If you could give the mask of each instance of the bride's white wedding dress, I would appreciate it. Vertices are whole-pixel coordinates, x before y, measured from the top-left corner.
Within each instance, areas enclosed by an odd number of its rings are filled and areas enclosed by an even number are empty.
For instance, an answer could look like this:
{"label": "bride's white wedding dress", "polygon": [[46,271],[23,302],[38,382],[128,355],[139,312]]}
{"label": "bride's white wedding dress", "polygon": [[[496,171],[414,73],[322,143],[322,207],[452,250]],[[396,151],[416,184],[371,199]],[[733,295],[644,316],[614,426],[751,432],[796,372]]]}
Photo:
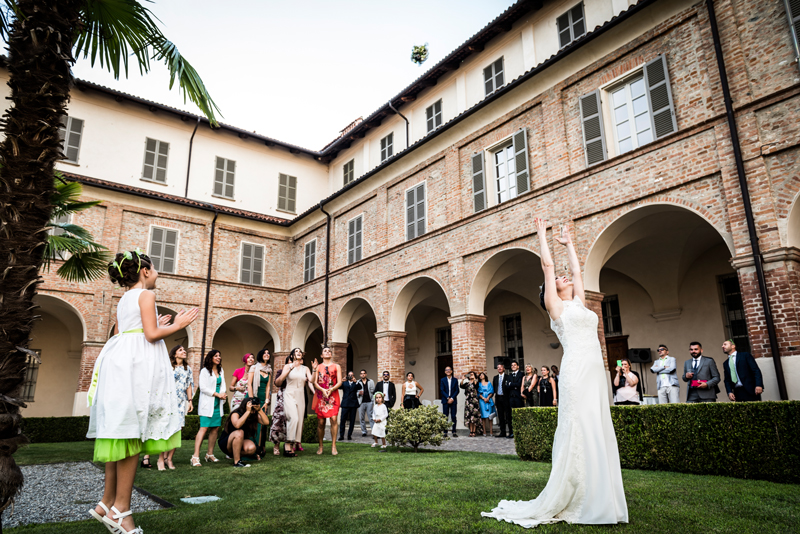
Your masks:
{"label": "bride's white wedding dress", "polygon": [[564,301],[564,310],[557,321],[551,320],[551,327],[557,335],[564,349],[559,379],[558,422],[553,445],[551,474],[548,483],[536,499],[529,501],[501,501],[495,509],[481,515],[511,522],[529,528],[542,524],[562,521],[581,524],[600,524],[627,523],[628,515],[621,475],[618,448],[610,414],[607,378],[598,337],[598,317],[576,297],[573,301]]}

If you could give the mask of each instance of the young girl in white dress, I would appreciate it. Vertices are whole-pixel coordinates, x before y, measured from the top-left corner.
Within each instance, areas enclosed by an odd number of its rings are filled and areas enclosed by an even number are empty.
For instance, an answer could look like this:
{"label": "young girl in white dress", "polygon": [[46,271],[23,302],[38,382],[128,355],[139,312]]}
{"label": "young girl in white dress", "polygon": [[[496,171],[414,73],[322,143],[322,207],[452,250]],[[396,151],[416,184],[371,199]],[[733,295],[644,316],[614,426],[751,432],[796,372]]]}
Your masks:
{"label": "young girl in white dress", "polygon": [[388,409],[384,403],[384,397],[382,392],[376,392],[374,396],[373,419],[373,424],[371,431],[374,441],[373,447],[378,447],[378,438],[381,438],[382,442],[382,449],[386,449],[386,421],[388,417]]}
{"label": "young girl in white dress", "polygon": [[107,526],[110,531],[120,534],[142,534],[142,529],[135,528],[130,509],[131,494],[140,453],[157,454],[180,446],[181,415],[178,406],[173,370],[163,339],[188,326],[198,315],[198,309],[183,310],[177,314],[172,325],[167,325],[170,316],[158,317],[153,291],[158,275],[149,257],[137,250],[117,254],[115,260],[107,267],[111,280],[127,290],[118,302],[115,334],[105,345],[96,361],[88,394],[88,402],[91,409],[88,438],[95,438],[94,461],[105,462],[105,486],[103,498],[89,514]]}

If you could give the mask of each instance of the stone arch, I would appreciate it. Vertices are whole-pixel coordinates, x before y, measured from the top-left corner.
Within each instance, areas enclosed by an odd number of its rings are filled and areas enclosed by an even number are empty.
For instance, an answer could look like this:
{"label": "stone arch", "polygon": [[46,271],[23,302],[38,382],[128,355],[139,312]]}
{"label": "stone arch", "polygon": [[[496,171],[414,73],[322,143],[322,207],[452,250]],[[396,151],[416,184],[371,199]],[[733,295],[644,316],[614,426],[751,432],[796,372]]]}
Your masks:
{"label": "stone arch", "polygon": [[405,323],[409,313],[419,303],[433,296],[431,292],[435,287],[439,288],[447,303],[448,310],[452,309],[451,304],[451,300],[440,281],[433,277],[428,275],[424,275],[413,279],[406,283],[404,287],[398,292],[393,304],[389,320],[389,330],[394,331],[404,331],[405,327]]}
{"label": "stone arch", "polygon": [[627,238],[619,239],[623,234],[633,228],[636,223],[652,215],[663,213],[689,213],[702,219],[715,229],[727,247],[731,255],[735,255],[731,233],[720,229],[709,215],[701,210],[688,206],[683,202],[666,200],[636,205],[622,212],[602,230],[590,247],[584,266],[584,285],[586,290],[600,291],[600,273],[607,260],[637,236],[630,234]]}
{"label": "stone arch", "polygon": [[[212,347],[222,351],[225,358],[229,357],[218,345],[220,341],[218,337],[227,329],[239,329],[238,336],[245,335],[239,332],[243,329],[251,329],[255,327],[267,333],[270,337],[273,344],[272,353],[281,351],[280,338],[276,328],[268,321],[264,318],[258,315],[245,313],[238,313],[230,316],[221,321],[214,331],[212,338]],[[243,347],[240,351],[255,352],[260,349],[259,343],[253,342],[249,343],[250,346]],[[252,339],[258,337],[251,331],[248,336]],[[240,358],[244,353],[238,355]],[[269,343],[268,340],[265,345]]]}
{"label": "stone arch", "polygon": [[354,297],[346,302],[342,307],[336,319],[332,335],[332,341],[339,343],[346,343],[351,326],[365,315],[371,313],[377,317],[375,310],[371,303],[365,297]]}
{"label": "stone arch", "polygon": [[[467,313],[475,315],[484,315],[484,307],[486,299],[490,292],[504,281],[514,274],[518,273],[520,269],[533,268],[532,276],[541,273],[539,255],[526,247],[510,247],[497,252],[484,261],[478,270],[470,287],[467,306]],[[530,295],[523,295],[534,303],[538,302],[538,286],[542,283],[541,274],[533,283],[527,284],[528,294],[535,289],[536,296]]]}
{"label": "stone arch", "polygon": [[55,295],[44,293],[38,293],[34,298],[34,303],[41,307],[47,306],[59,310],[74,314],[80,322],[81,333],[80,337],[81,341],[87,341],[88,331],[87,326],[83,315],[80,310],[67,300]]}
{"label": "stone arch", "polygon": [[321,319],[317,313],[313,311],[308,311],[302,315],[296,324],[291,339],[291,345],[288,350],[298,347],[304,350],[306,342],[311,334],[318,328],[322,328],[322,323]]}

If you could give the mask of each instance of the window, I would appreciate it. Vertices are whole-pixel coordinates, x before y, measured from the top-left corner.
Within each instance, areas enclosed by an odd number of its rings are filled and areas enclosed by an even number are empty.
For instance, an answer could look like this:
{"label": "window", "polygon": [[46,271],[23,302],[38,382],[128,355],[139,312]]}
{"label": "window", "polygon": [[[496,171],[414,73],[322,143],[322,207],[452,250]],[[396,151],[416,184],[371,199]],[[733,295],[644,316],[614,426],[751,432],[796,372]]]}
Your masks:
{"label": "window", "polygon": [[643,76],[639,76],[610,92],[611,97],[612,117],[614,128],[614,134],[618,155],[653,141],[649,110]]}
{"label": "window", "polygon": [[429,133],[441,126],[442,122],[442,100],[440,99],[431,106],[426,109],[427,132]]}
{"label": "window", "polygon": [[623,335],[622,332],[619,303],[617,295],[610,295],[603,298],[602,305],[603,326],[605,336],[610,337]]}
{"label": "window", "polygon": [[485,95],[489,95],[504,85],[504,69],[503,56],[484,69],[485,91]]}
{"label": "window", "polygon": [[800,2],[797,0],[785,0],[785,4],[790,25],[790,30],[796,58],[800,58]]}
{"label": "window", "polygon": [[60,138],[64,144],[64,154],[66,157],[66,161],[73,163],[78,163],[78,161],[84,121],[70,116],[64,116],[61,120],[61,126],[59,129],[59,134]]}
{"label": "window", "polygon": [[263,264],[264,254],[264,246],[242,242],[241,259],[240,282],[245,284],[262,285]]}
{"label": "window", "polygon": [[362,229],[363,216],[361,215],[353,219],[348,222],[348,258],[347,263],[350,264],[360,261],[362,258],[362,240],[363,236]]}
{"label": "window", "polygon": [[496,197],[497,204],[514,198],[530,189],[530,184],[528,168],[526,130],[522,128],[507,141],[498,148],[492,149],[492,163],[494,170]]}
{"label": "window", "polygon": [[343,169],[343,182],[346,187],[350,182],[354,181],[354,160],[351,160],[344,164]]}
{"label": "window", "polygon": [[296,197],[297,179],[296,177],[283,174],[279,174],[278,210],[293,213],[296,211]]}
{"label": "window", "polygon": [[[453,363],[452,350],[452,332],[451,327],[437,328],[435,332],[435,353],[437,365],[437,370],[436,383],[439,384],[442,378],[446,376],[444,370],[448,367],[452,367]],[[441,399],[441,388],[436,387],[436,398]]]}
{"label": "window", "polygon": [[153,265],[157,271],[165,273],[174,273],[176,260],[178,231],[157,226],[153,226],[151,230],[149,249],[149,256],[153,262]]}
{"label": "window", "polygon": [[145,148],[144,163],[142,178],[143,180],[154,181],[160,183],[166,183],[167,162],[169,149],[169,143],[157,140],[146,138]]}
{"label": "window", "polygon": [[733,340],[738,351],[749,352],[750,346],[745,313],[739,282],[737,274],[718,276],[723,316],[723,320],[727,337]]}
{"label": "window", "polygon": [[[39,359],[30,354],[26,354],[26,364],[25,373],[20,400],[27,402],[33,402],[34,398],[39,366]],[[31,349],[40,356],[41,356],[41,351],[37,349]]]}
{"label": "window", "polygon": [[[642,146],[677,131],[677,124],[669,80],[665,55],[661,55],[647,63],[640,69],[626,75],[623,80],[614,82],[603,90],[599,89],[583,96],[579,100],[580,113],[583,130],[583,143],[587,167],[605,160],[610,155],[619,155]],[[611,127],[613,140],[607,145],[604,130]],[[604,112],[609,122],[604,125]],[[603,102],[607,105],[604,111]]]}
{"label": "window", "polygon": [[406,239],[410,240],[422,235],[426,232],[425,181],[406,191],[406,226],[407,232]]}
{"label": "window", "polygon": [[521,314],[513,314],[501,318],[503,333],[503,337],[504,355],[513,361],[517,361],[520,367],[524,369],[524,354],[522,342]]}
{"label": "window", "polygon": [[380,152],[380,159],[381,163],[390,158],[393,154],[393,133],[391,133],[385,137],[381,139]]}
{"label": "window", "polygon": [[560,48],[565,47],[573,41],[583,36],[586,32],[586,27],[583,9],[583,3],[580,3],[559,17],[557,19],[557,26],[559,37]]}
{"label": "window", "polygon": [[316,239],[315,239],[305,244],[304,257],[304,283],[314,280],[315,276],[316,243]]}
{"label": "window", "polygon": [[215,181],[214,186],[214,195],[229,199],[234,199],[234,193],[235,161],[219,157],[216,157]]}

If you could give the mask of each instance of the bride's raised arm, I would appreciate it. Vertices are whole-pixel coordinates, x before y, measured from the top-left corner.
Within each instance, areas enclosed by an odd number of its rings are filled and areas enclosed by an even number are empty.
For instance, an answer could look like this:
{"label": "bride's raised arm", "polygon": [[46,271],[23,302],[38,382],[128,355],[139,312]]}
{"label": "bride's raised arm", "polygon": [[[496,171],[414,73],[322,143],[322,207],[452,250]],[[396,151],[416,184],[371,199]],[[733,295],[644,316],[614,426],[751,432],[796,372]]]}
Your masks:
{"label": "bride's raised arm", "polygon": [[542,267],[544,274],[544,297],[545,305],[550,316],[553,320],[557,320],[560,316],[563,310],[563,304],[561,300],[558,296],[555,281],[555,268],[546,235],[546,220],[539,218],[535,218],[535,222],[540,244],[540,255]]}
{"label": "bride's raised arm", "polygon": [[562,227],[561,237],[555,237],[556,241],[567,247],[568,257],[570,269],[572,275],[573,291],[573,295],[578,297],[585,306],[585,295],[581,272],[581,267],[571,237],[571,231],[566,223]]}

